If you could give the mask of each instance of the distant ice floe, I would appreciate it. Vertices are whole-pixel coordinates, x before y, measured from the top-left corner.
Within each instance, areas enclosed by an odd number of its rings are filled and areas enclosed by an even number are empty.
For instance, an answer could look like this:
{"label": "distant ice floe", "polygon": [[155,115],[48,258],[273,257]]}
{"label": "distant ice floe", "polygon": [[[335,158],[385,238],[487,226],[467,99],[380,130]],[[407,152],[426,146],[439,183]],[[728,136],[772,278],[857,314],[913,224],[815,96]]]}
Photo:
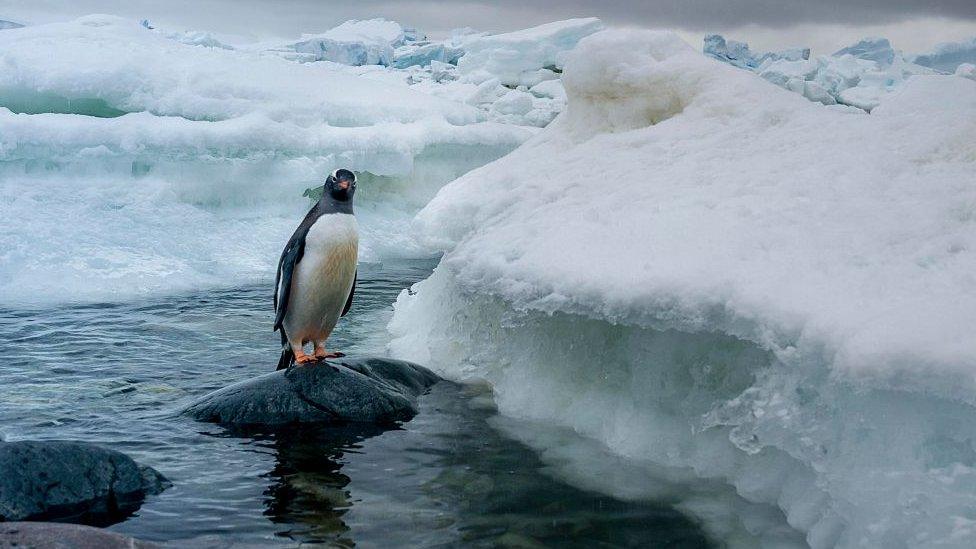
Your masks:
{"label": "distant ice floe", "polygon": [[808,49],[797,48],[777,53],[754,54],[746,43],[726,40],[717,34],[705,37],[703,52],[708,56],[750,71],[775,84],[800,94],[812,101],[828,105],[840,104],[869,112],[882,103],[886,95],[898,89],[913,75],[952,74],[960,63],[976,61],[976,43],[942,44],[931,54],[907,56],[894,49],[886,38],[866,38],[831,55],[821,55],[811,60]]}
{"label": "distant ice floe", "polygon": [[97,15],[69,22],[30,26],[0,35],[0,175],[3,181],[0,217],[8,220],[0,234],[0,303],[49,303],[117,299],[253,280],[273,272],[273,260],[309,201],[301,195],[339,165],[362,173],[358,212],[377,221],[364,224],[363,259],[423,254],[408,230],[411,217],[445,183],[512,150],[535,133],[535,128],[487,121],[487,114],[472,105],[423,93],[405,84],[380,81],[352,72],[360,68],[326,62],[298,63],[269,52],[188,45],[187,37],[118,17]]}
{"label": "distant ice floe", "polygon": [[942,43],[935,47],[932,52],[914,55],[910,59],[913,63],[932,68],[947,73],[954,73],[961,64],[976,64],[976,36],[968,41],[953,43]]}
{"label": "distant ice floe", "polygon": [[[973,547],[976,543],[976,342],[976,82],[953,75],[914,74],[900,82],[869,115],[854,116],[821,106],[762,81],[749,72],[713,62],[669,32],[613,30],[585,37],[568,57],[562,79],[569,106],[551,125],[509,155],[451,182],[418,214],[415,228],[432,248],[446,253],[432,276],[398,297],[392,324],[392,353],[430,365],[449,378],[488,380],[503,415],[565,427],[601,442],[632,465],[682,467],[705,479],[723,479],[752,504],[772,506],[810,547]],[[840,96],[883,67],[849,53],[825,59],[767,60],[764,64],[798,64],[792,74]],[[559,463],[585,485],[639,498],[640,488],[563,451]],[[745,547],[782,546],[793,539],[788,531],[746,518],[738,543]],[[734,528],[714,525],[714,507],[673,496],[723,542],[730,543]],[[867,45],[854,53],[876,57],[885,52]],[[561,451],[541,441],[543,455]]]}

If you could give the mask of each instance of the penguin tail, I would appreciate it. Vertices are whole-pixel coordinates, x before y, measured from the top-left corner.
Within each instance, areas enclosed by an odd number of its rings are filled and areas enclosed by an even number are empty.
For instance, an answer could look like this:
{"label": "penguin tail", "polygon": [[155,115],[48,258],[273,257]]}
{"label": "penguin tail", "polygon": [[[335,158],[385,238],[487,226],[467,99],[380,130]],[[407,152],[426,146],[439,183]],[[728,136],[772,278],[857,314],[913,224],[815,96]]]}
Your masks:
{"label": "penguin tail", "polygon": [[295,357],[293,353],[290,348],[282,349],[281,355],[278,362],[276,370],[282,370],[287,368],[291,366],[294,362]]}
{"label": "penguin tail", "polygon": [[295,357],[287,338],[282,328],[281,333],[282,348],[280,357],[277,366],[276,371],[288,368],[294,363]]}

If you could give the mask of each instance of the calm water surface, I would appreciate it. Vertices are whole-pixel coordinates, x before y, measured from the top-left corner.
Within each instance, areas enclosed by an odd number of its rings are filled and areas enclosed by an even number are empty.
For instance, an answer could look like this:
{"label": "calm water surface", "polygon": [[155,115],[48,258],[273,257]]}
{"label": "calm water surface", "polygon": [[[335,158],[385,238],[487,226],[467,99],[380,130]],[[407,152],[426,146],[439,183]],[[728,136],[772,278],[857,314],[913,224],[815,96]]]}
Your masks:
{"label": "calm water surface", "polygon": [[[261,285],[132,303],[77,306],[43,310],[0,310],[0,434],[5,440],[62,439],[92,441],[122,451],[165,474],[175,486],[147,501],[138,512],[110,529],[177,547],[253,547],[310,543],[344,547],[442,546],[561,547],[705,547],[707,543],[698,527],[668,505],[626,502],[571,487],[545,474],[543,465],[531,449],[500,434],[487,422],[495,413],[486,389],[441,382],[422,398],[418,417],[394,429],[350,427],[271,431],[235,431],[182,418],[176,412],[195,398],[222,386],[273,370],[278,352],[277,335],[272,333],[271,288]],[[432,261],[408,261],[361,267],[354,307],[332,337],[331,346],[351,354],[382,354],[391,306],[398,292],[431,273]]]}

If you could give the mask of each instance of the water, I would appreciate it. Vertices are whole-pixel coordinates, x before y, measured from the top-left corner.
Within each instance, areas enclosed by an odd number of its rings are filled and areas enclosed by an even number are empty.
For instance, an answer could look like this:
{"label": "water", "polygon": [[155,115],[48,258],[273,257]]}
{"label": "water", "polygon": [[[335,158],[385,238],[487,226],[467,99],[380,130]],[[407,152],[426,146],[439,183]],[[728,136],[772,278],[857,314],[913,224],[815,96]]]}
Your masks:
{"label": "water", "polygon": [[[117,532],[179,546],[260,546],[314,542],[332,546],[452,546],[703,547],[709,544],[695,523],[667,505],[651,502],[626,502],[572,487],[550,476],[536,453],[490,426],[495,412],[487,388],[440,383],[421,399],[419,416],[395,429],[355,427],[267,431],[239,431],[191,421],[176,414],[180,408],[204,393],[273,369],[277,353],[277,334],[273,335],[270,284],[212,291],[133,303],[88,305],[39,310],[0,310],[0,433],[6,440],[65,439],[96,442],[124,452],[167,475],[175,487],[148,500],[136,514],[110,527]],[[391,304],[400,290],[431,273],[431,261],[405,261],[361,267],[354,309],[340,325],[330,344],[350,354],[383,353]]]}

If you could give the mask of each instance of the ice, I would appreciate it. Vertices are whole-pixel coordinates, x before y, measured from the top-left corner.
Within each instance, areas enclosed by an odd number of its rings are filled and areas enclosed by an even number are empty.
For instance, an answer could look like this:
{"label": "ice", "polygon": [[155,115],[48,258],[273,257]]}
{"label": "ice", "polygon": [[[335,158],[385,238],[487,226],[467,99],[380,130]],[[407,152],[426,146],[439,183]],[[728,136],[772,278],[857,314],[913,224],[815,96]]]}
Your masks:
{"label": "ice", "polygon": [[531,86],[543,80],[538,73],[543,69],[561,69],[565,54],[574,48],[580,39],[602,29],[602,23],[597,18],[583,18],[549,23],[528,29],[503,34],[467,37],[463,41],[465,54],[458,62],[459,71],[474,82],[480,82],[496,78],[503,84],[512,86],[523,85]]}
{"label": "ice", "polygon": [[779,86],[802,95],[812,101],[829,106],[839,103],[869,112],[883,102],[887,94],[897,89],[911,76],[937,73],[929,68],[907,61],[901,53],[894,50],[886,38],[866,38],[831,55],[810,59],[809,50],[796,48],[779,53],[753,54],[745,43],[729,41],[718,35],[706,35],[704,53],[710,57],[743,69],[754,71],[761,77]]}
{"label": "ice", "polygon": [[402,82],[393,84],[350,72],[359,69],[325,62],[301,64],[255,51],[190,46],[132,21],[108,16],[88,16],[72,22],[31,26],[0,35],[0,64],[4,67],[0,97],[0,215],[0,303],[37,304],[120,299],[268,279],[280,247],[309,204],[302,191],[321,184],[322,176],[340,165],[361,173],[357,209],[365,218],[362,257],[367,261],[427,253],[414,241],[408,228],[412,216],[444,183],[513,149],[534,133],[534,129],[488,122],[486,113],[463,103],[422,93]]}
{"label": "ice", "polygon": [[877,37],[873,37],[863,39],[853,45],[842,48],[833,54],[834,57],[841,57],[845,55],[851,55],[856,58],[873,61],[883,68],[891,65],[894,61],[896,54],[888,39]]}
{"label": "ice", "polygon": [[945,43],[937,45],[932,52],[915,55],[911,60],[913,63],[941,71],[945,73],[953,73],[959,65],[965,63],[976,64],[976,36],[970,40],[956,43]]}
{"label": "ice", "polygon": [[[568,427],[599,442],[629,462],[691,468],[701,478],[723,479],[749,502],[776,506],[812,547],[972,547],[976,541],[970,518],[976,515],[976,383],[976,229],[976,82],[954,76],[916,74],[904,80],[868,115],[850,115],[843,106],[824,108],[738,69],[707,59],[670,33],[616,30],[586,37],[567,59],[562,79],[570,103],[557,119],[518,150],[447,185],[418,216],[415,226],[431,249],[446,252],[432,277],[399,296],[392,324],[394,354],[423,362],[454,379],[484,379],[493,385],[496,401],[504,415]],[[599,472],[580,465],[572,473],[589,486],[609,488]],[[835,73],[863,65],[851,56]]]}
{"label": "ice", "polygon": [[349,20],[321,34],[303,35],[300,41],[270,48],[271,51],[286,52],[294,52],[298,55],[297,59],[303,61],[329,61],[352,66],[367,65],[391,65],[394,60],[394,48],[401,46],[406,42],[406,36],[403,29],[399,23],[379,18],[370,20]]}
{"label": "ice", "polygon": [[755,70],[767,61],[783,60],[790,61],[808,60],[810,56],[810,48],[792,48],[778,52],[767,52],[757,55],[752,52],[747,43],[731,40],[727,41],[722,35],[710,34],[704,37],[703,51],[705,55],[743,69]]}
{"label": "ice", "polygon": [[976,65],[968,63],[962,63],[956,68],[955,75],[972,80],[976,80]]}
{"label": "ice", "polygon": [[166,37],[181,43],[189,45],[213,48],[228,49],[234,49],[234,47],[221,41],[211,33],[200,31],[184,31],[182,32],[165,34]]}
{"label": "ice", "polygon": [[6,30],[25,27],[24,25],[19,23],[4,20],[0,20],[0,30]]}
{"label": "ice", "polygon": [[413,66],[428,66],[433,61],[456,65],[461,56],[465,53],[461,47],[454,47],[448,44],[440,43],[432,43],[420,46],[403,46],[395,52],[393,66],[397,68],[405,68]]}

